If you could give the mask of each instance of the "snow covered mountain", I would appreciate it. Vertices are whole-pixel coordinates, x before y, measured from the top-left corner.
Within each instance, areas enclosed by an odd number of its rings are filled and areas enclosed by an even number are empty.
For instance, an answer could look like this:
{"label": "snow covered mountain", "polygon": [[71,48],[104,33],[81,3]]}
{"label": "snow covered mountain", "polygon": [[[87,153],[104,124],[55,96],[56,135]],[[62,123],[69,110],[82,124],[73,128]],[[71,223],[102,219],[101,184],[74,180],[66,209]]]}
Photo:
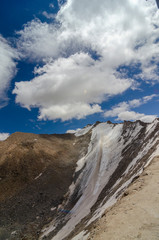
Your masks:
{"label": "snow covered mountain", "polygon": [[70,131],[66,134],[40,135],[21,133],[14,133],[6,140],[0,143],[0,240],[20,240],[24,239],[39,240],[85,240],[89,238],[89,232],[94,222],[104,214],[124,193],[129,184],[140,175],[153,158],[159,155],[159,118],[150,123],[144,123],[140,121],[132,122],[125,121],[124,123],[114,124],[110,122],[102,123],[98,122],[93,125],[89,125],[82,129],[75,131]]}
{"label": "snow covered mountain", "polygon": [[71,184],[63,202],[58,207],[54,209],[56,213],[52,220],[42,231],[42,233],[39,239],[49,239],[56,240],[69,239],[76,240],[87,239],[89,235],[89,225],[97,219],[102,216],[102,214],[120,198],[130,183],[142,173],[144,169],[151,161],[155,156],[159,155],[159,118],[150,123],[144,123],[140,121],[132,122],[126,122],[119,124],[114,124],[110,122],[104,123],[97,123],[93,125],[77,131],[73,133],[76,137],[74,144],[75,146],[80,137],[82,142],[87,137],[89,140],[87,154],[81,154],[80,158],[77,162],[77,166],[74,173],[74,178],[72,184]]}

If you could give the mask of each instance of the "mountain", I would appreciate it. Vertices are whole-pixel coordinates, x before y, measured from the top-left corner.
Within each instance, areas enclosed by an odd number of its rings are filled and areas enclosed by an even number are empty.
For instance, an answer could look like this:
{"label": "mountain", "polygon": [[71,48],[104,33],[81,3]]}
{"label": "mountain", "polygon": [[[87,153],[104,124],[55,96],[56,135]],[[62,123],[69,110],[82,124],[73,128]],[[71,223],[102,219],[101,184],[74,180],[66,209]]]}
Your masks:
{"label": "mountain", "polygon": [[0,143],[0,191],[2,194],[0,196],[0,239],[35,239],[70,240],[87,239],[89,235],[89,231],[93,223],[104,214],[107,209],[116,203],[116,202],[123,194],[132,181],[138,177],[155,156],[159,155],[159,118],[150,123],[144,123],[140,121],[115,124],[110,122],[102,123],[98,122],[93,125],[89,125],[82,129],[74,132],[61,135],[40,135],[20,133],[16,133],[12,135],[5,141]]}

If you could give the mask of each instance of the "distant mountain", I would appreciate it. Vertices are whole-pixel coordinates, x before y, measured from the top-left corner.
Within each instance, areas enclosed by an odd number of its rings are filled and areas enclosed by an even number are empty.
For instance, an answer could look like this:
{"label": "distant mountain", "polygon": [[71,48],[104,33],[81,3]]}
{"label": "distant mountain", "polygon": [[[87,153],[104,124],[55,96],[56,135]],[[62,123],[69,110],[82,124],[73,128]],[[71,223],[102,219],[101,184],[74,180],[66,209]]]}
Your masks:
{"label": "distant mountain", "polygon": [[90,125],[74,132],[61,135],[40,135],[21,133],[12,134],[8,139],[0,143],[0,239],[11,239],[18,240],[30,239],[32,240],[37,239],[70,240],[87,239],[90,226],[97,219],[102,216],[107,209],[114,204],[121,197],[128,186],[134,179],[138,177],[155,156],[159,155],[159,118],[150,123],[144,123],[140,121],[115,124],[110,122],[102,123],[98,122],[94,125]]}

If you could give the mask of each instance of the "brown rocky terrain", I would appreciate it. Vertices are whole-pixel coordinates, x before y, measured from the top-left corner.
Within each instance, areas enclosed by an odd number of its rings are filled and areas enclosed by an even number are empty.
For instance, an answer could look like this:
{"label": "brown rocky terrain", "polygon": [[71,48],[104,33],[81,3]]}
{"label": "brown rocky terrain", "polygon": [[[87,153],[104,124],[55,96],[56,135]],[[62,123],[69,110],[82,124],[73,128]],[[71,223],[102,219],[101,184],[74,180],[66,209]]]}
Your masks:
{"label": "brown rocky terrain", "polygon": [[[64,195],[67,191],[72,181],[77,159],[81,156],[86,153],[88,145],[89,138],[84,140],[80,138],[76,139],[74,135],[69,134],[59,135],[38,135],[26,133],[13,133],[6,141],[0,142],[0,240],[11,239],[38,239],[39,232],[44,224],[46,224],[55,213],[51,210],[58,206],[63,200]],[[9,237],[12,232],[13,234]]]}

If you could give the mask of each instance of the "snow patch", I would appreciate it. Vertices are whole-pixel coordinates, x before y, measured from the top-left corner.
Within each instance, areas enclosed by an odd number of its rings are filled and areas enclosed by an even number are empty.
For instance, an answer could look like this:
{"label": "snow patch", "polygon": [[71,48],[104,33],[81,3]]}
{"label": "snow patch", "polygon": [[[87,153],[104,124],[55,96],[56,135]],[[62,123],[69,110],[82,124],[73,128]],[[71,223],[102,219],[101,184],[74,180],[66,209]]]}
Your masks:
{"label": "snow patch", "polygon": [[79,128],[75,130],[67,130],[67,132],[65,133],[74,134],[82,129],[80,128]]}
{"label": "snow patch", "polygon": [[7,139],[10,135],[9,133],[0,133],[0,141],[3,141]]}
{"label": "snow patch", "polygon": [[155,119],[152,123],[148,124],[146,130],[146,134],[149,135],[155,130],[157,123],[158,125],[159,120],[157,119]]}
{"label": "snow patch", "polygon": [[52,224],[45,228],[40,232],[44,233],[40,236],[39,240],[42,240],[45,236],[49,235],[49,233],[53,232],[55,229],[56,228],[53,223]]}
{"label": "snow patch", "polygon": [[36,180],[41,177],[43,173],[41,173],[36,177],[33,179]]}
{"label": "snow patch", "polygon": [[[82,232],[80,232],[79,234],[72,238],[72,240],[87,240],[90,234],[90,233],[86,234],[86,231],[82,231]],[[86,235],[85,234],[86,234]]]}
{"label": "snow patch", "polygon": [[[159,156],[159,146],[158,146],[151,156],[149,158],[145,166],[143,167],[145,168],[150,164],[153,159],[154,158],[158,156]],[[158,138],[158,140],[159,140],[159,139]]]}
{"label": "snow patch", "polygon": [[75,134],[76,138],[77,137],[84,135],[90,131],[94,125],[90,125],[92,126],[88,126],[84,128],[83,129],[79,128],[75,130],[69,130],[65,133]]}
{"label": "snow patch", "polygon": [[53,211],[56,210],[56,207],[53,207],[49,210]]}
{"label": "snow patch", "polygon": [[81,158],[79,161],[78,159],[77,166],[75,172],[77,172],[81,170],[83,168],[86,161],[85,162],[85,157]]}
{"label": "snow patch", "polygon": [[77,131],[76,130],[75,136],[78,137],[84,135],[90,131],[92,129],[93,125],[86,127]]}
{"label": "snow patch", "polygon": [[18,231],[15,231],[11,232],[11,235],[15,235],[17,232]]}

